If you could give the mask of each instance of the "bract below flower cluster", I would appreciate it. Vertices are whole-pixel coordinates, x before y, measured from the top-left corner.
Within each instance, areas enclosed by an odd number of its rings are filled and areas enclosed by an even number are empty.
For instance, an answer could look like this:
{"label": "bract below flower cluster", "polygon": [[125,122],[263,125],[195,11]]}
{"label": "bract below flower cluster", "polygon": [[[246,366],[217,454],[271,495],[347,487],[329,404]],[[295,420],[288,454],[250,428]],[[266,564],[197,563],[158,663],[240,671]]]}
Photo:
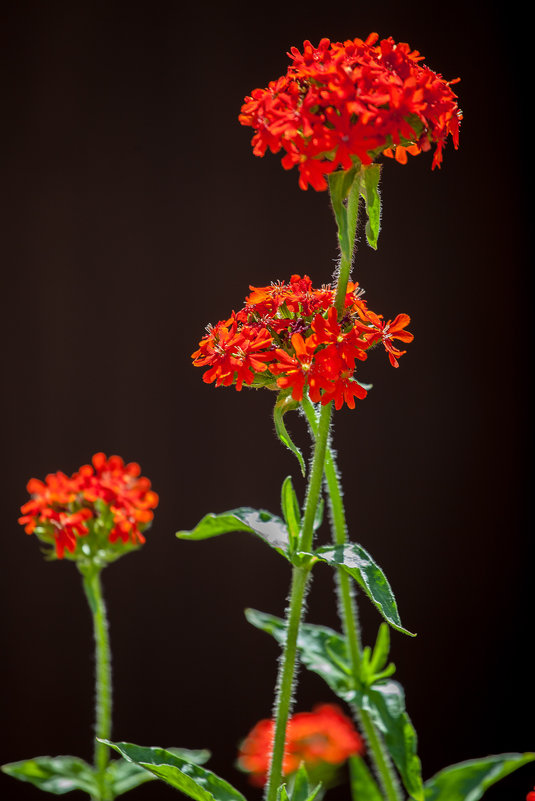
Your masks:
{"label": "bract below flower cluster", "polygon": [[392,38],[379,40],[378,34],[373,33],[364,41],[358,38],[340,43],[332,43],[324,37],[315,48],[308,40],[304,42],[302,53],[294,46],[289,54],[291,62],[286,74],[262,89],[256,89],[245,99],[239,119],[241,123],[256,130],[252,140],[254,155],[263,156],[268,149],[274,153],[284,150],[282,165],[286,170],[298,165],[300,188],[326,189],[326,175],[337,169],[349,170],[357,160],[368,165],[380,154],[394,156],[399,163],[406,163],[408,153],[415,155],[436,145],[432,167],[440,166],[444,144],[450,134],[457,149],[461,114],[451,85],[457,81],[448,81],[421,63],[423,56],[404,42],[396,44]]}
{"label": "bract below flower cluster", "polygon": [[92,458],[92,464],[83,466],[69,478],[63,471],[47,475],[44,481],[32,478],[26,487],[33,498],[21,507],[22,516],[18,519],[28,534],[35,532],[40,539],[55,546],[56,557],[62,559],[67,553],[76,559],[80,538],[85,538],[96,549],[106,548],[108,543],[132,547],[138,546],[146,542],[143,533],[153,518],[153,509],[158,505],[158,496],[151,488],[151,482],[140,474],[141,468],[135,461],[126,465],[120,456],[112,456],[108,459],[104,453],[96,453]]}
{"label": "bract below flower cluster", "polygon": [[357,362],[365,360],[370,347],[382,342],[394,367],[398,367],[398,358],[405,353],[393,344],[395,339],[405,342],[411,342],[414,336],[405,330],[411,319],[403,313],[388,322],[368,308],[358,284],[349,283],[344,310],[340,320],[334,305],[335,293],[330,284],[315,290],[308,276],[293,275],[289,283],[279,282],[263,287],[252,287],[242,310],[210,327],[192,356],[194,365],[208,368],[203,377],[204,382],[221,386],[234,385],[240,391],[243,385],[288,390],[295,401],[302,401],[305,391],[312,402],[325,405],[333,400],[337,410],[345,404],[355,409],[355,398],[365,398],[367,391],[354,377]]}
{"label": "bract below flower cluster", "polygon": [[[363,741],[351,722],[335,705],[326,704],[315,707],[312,712],[305,712],[294,715],[288,722],[286,746],[282,772],[286,777],[297,771],[302,762],[310,773],[321,773],[322,766],[340,765],[354,754],[361,754],[365,751]],[[266,783],[273,743],[274,724],[272,720],[266,719],[257,723],[241,745],[238,766],[244,771],[250,774],[250,780],[253,785],[262,786]]]}

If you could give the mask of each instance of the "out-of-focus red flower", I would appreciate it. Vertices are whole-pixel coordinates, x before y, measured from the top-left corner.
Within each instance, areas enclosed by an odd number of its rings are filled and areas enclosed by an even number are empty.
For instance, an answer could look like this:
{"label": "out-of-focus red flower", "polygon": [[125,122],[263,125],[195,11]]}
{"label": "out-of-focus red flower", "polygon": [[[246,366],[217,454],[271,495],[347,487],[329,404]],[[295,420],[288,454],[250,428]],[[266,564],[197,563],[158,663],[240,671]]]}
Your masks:
{"label": "out-of-focus red flower", "polygon": [[411,320],[407,315],[399,315],[392,321],[384,322],[383,317],[369,310],[358,285],[350,282],[347,289],[343,314],[340,320],[335,307],[335,292],[330,284],[315,289],[309,276],[293,275],[288,283],[280,281],[266,287],[252,287],[243,307],[229,318],[207,328],[207,333],[192,356],[194,365],[207,368],[203,376],[205,383],[215,383],[216,387],[235,385],[238,391],[244,386],[287,390],[295,401],[301,401],[306,393],[312,402],[325,405],[332,400],[338,410],[345,404],[355,409],[355,398],[363,399],[368,393],[355,377],[357,362],[367,359],[367,351],[379,342],[383,343],[393,366],[398,366],[397,359],[404,353],[393,345],[393,338],[409,343],[414,337],[404,329]]}
{"label": "out-of-focus red flower", "polygon": [[[103,532],[108,542],[113,543],[118,541],[135,546],[145,542],[143,531],[153,519],[153,509],[158,505],[158,495],[152,490],[150,481],[140,475],[141,468],[135,461],[126,465],[120,456],[106,457],[105,453],[96,453],[92,458],[92,464],[83,466],[70,477],[61,472],[47,475],[44,481],[32,478],[26,487],[33,498],[21,507],[22,516],[18,519],[28,534],[36,532],[43,540],[54,543],[57,557],[61,559],[65,556],[65,551],[75,554],[79,537],[93,535],[98,539]],[[99,529],[96,525],[97,521],[101,524]]]}
{"label": "out-of-focus red flower", "polygon": [[535,801],[535,789],[534,787],[533,791],[530,791],[527,796],[526,799],[526,801]]}
{"label": "out-of-focus red flower", "polygon": [[[295,714],[288,722],[285,754],[283,764],[283,775],[287,776],[297,771],[302,762],[309,771],[318,773],[322,765],[340,765],[352,755],[364,753],[364,745],[362,739],[354,727],[350,719],[345,716],[337,706],[326,704],[315,707],[313,711]],[[241,746],[238,761],[239,768],[250,774],[250,782],[257,786],[263,786],[266,782],[272,750],[274,724],[273,720],[261,720],[248,734]]]}
{"label": "out-of-focus red flower", "polygon": [[241,124],[252,127],[255,131],[252,141],[254,155],[263,156],[268,149],[275,154],[283,149],[282,166],[287,169],[298,166],[300,188],[322,190],[327,187],[326,176],[337,169],[348,170],[356,163],[369,164],[381,154],[392,157],[402,164],[407,162],[407,153],[415,155],[436,145],[432,168],[441,165],[443,148],[450,133],[457,149],[461,114],[451,85],[458,81],[447,81],[420,62],[424,57],[404,43],[395,43],[391,37],[380,41],[378,34],[373,33],[365,40],[357,39],[334,43],[324,37],[316,48],[308,40],[304,42],[302,52],[293,46],[289,54],[291,62],[285,75],[272,82],[264,89],[256,89],[245,99],[239,118]]}

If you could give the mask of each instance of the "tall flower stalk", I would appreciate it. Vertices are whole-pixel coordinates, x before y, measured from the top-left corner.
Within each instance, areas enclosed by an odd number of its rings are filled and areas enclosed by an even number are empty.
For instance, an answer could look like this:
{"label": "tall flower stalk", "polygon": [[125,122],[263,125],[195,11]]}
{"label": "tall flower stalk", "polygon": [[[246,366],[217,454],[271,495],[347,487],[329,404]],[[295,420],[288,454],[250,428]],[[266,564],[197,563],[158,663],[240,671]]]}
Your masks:
{"label": "tall flower stalk", "polygon": [[102,591],[101,574],[101,569],[97,567],[83,572],[83,584],[86,597],[92,614],[95,646],[95,729],[94,764],[96,781],[99,789],[99,797],[94,801],[113,801],[112,791],[106,779],[106,773],[110,759],[110,748],[100,741],[104,739],[110,739],[112,731],[112,678],[111,653],[108,621],[106,607]]}
{"label": "tall flower stalk", "polygon": [[145,541],[144,532],[151,523],[158,498],[148,479],[140,475],[140,466],[136,463],[125,464],[121,457],[96,453],[90,462],[68,477],[64,472],[50,473],[44,480],[30,479],[27,489],[32,498],[21,508],[22,515],[19,519],[27,534],[33,534],[44,544],[46,558],[73,561],[81,574],[84,592],[92,615],[95,651],[95,692],[94,761],[92,766],[75,756],[39,757],[3,766],[4,770],[19,779],[31,782],[41,789],[55,793],[78,789],[87,793],[93,801],[112,801],[120,794],[146,781],[145,771],[121,761],[110,762],[110,747],[102,741],[110,739],[112,731],[112,674],[109,629],[101,578],[103,568],[127,553],[138,549]]}

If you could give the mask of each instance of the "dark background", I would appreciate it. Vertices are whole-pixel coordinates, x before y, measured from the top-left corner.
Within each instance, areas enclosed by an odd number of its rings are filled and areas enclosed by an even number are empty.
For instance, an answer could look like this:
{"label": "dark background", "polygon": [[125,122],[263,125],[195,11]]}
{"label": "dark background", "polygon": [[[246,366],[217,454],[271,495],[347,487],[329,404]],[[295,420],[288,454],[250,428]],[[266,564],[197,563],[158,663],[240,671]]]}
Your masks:
{"label": "dark background", "polygon": [[[375,31],[422,50],[430,67],[462,82],[456,87],[465,116],[458,153],[448,144],[442,170],[431,172],[429,153],[402,167],[388,160],[382,177],[383,226],[377,253],[360,242],[355,276],[366,289],[370,307],[390,317],[407,311],[415,338],[396,372],[379,351],[362,366],[360,377],[375,387],[357,409],[336,414],[336,438],[352,537],[369,549],[391,580],[405,625],[419,634],[416,641],[393,633],[392,653],[419,738],[425,778],[451,763],[492,753],[533,749],[532,558],[527,509],[528,483],[530,312],[525,171],[527,56],[515,4],[495,5],[318,4],[40,3],[16,2],[4,13],[2,82],[4,179],[3,397],[4,469],[2,500],[2,762],[43,754],[71,753],[91,758],[92,693],[92,627],[77,572],[72,563],[44,563],[37,540],[16,524],[27,480],[61,469],[70,474],[100,449],[139,462],[162,499],[145,547],[104,571],[114,657],[114,736],[140,744],[212,748],[211,767],[253,798],[261,797],[234,768],[237,744],[257,720],[270,715],[278,649],[273,640],[245,623],[244,607],[283,614],[290,570],[276,554],[242,533],[199,544],[176,541],[174,531],[191,527],[206,513],[247,505],[279,511],[280,482],[291,472],[301,496],[304,488],[296,461],[273,436],[272,394],[205,386],[189,358],[209,321],[215,322],[240,306],[249,286],[308,272],[317,285],[330,279],[338,249],[327,194],[299,190],[296,171],[282,171],[278,156],[252,157],[250,131],[236,122],[243,96],[286,71],[288,48],[326,36],[338,41]],[[309,598],[308,620],[337,627],[330,571],[319,566]],[[489,801],[521,801],[535,782],[535,769],[528,766],[487,793]],[[321,680],[302,671],[295,710],[335,699]],[[13,801],[37,799],[40,791],[1,775],[1,794]],[[365,642],[374,639],[379,618],[365,598],[361,604]],[[154,782],[134,791],[139,800],[172,798],[172,789]],[[308,455],[306,431],[297,415],[287,424]]]}

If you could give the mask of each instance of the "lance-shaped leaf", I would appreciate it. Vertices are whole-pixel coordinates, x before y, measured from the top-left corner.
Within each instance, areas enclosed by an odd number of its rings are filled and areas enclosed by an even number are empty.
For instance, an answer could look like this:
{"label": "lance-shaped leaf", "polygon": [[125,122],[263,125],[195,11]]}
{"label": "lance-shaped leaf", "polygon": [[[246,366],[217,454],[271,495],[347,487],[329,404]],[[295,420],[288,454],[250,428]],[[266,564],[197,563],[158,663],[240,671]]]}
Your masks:
{"label": "lance-shaped leaf", "polygon": [[81,759],[67,755],[54,757],[43,756],[2,765],[2,770],[7,774],[17,779],[28,782],[44,791],[59,795],[75,790],[81,790],[92,796],[97,797],[100,792],[93,768],[88,763]]}
{"label": "lance-shaped leaf", "polygon": [[282,444],[286,446],[298,459],[303,477],[305,476],[306,472],[304,459],[300,450],[294,443],[287,430],[284,421],[284,416],[288,411],[299,408],[299,403],[293,400],[290,395],[281,393],[275,405],[273,414],[275,429],[277,435]]}
{"label": "lance-shaped leaf", "polygon": [[198,765],[181,758],[175,754],[164,749],[152,747],[145,747],[123,742],[116,743],[106,740],[102,740],[128,760],[140,766],[168,784],[196,801],[245,801],[244,796],[230,784],[210,771]]}
{"label": "lance-shaped leaf", "polygon": [[293,552],[297,544],[301,527],[301,514],[299,505],[292,481],[289,475],[283,482],[281,493],[281,505]]}
{"label": "lance-shaped leaf", "polygon": [[[302,663],[310,670],[323,678],[332,690],[342,699],[347,702],[353,701],[355,694],[351,672],[347,654],[346,644],[342,635],[327,627],[310,624],[303,624],[300,628],[297,645]],[[255,627],[272,635],[279,644],[284,645],[286,638],[286,622],[281,618],[252,609],[247,609],[245,613],[247,620]]]}
{"label": "lance-shaped leaf", "polygon": [[[148,771],[144,768],[134,763],[121,758],[110,762],[106,771],[108,780],[115,797],[123,794],[148,781],[156,780],[156,776]],[[210,757],[210,752],[207,750],[195,750],[175,748],[170,748],[166,750],[188,761],[197,764],[204,764]]]}
{"label": "lance-shaped leaf", "polygon": [[415,730],[405,709],[405,699],[403,689],[399,683],[392,681],[386,681],[374,685],[363,692],[356,693],[356,705],[368,711],[374,723],[382,733],[389,752],[399,772],[406,790],[410,796],[418,801],[424,801],[424,793],[421,772],[421,763],[417,753],[417,736]]}
{"label": "lance-shaped leaf", "polygon": [[271,547],[290,561],[289,550],[289,539],[287,527],[283,520],[267,511],[253,509],[246,506],[219,514],[208,514],[199,522],[195,528],[189,531],[179,531],[176,535],[179,539],[192,540],[202,540],[218,536],[225,533],[237,531],[245,531],[256,535]]}
{"label": "lance-shaped leaf", "polygon": [[322,788],[321,782],[312,788],[307,770],[303,762],[298,769],[288,781],[288,792],[290,801],[312,801],[320,796],[320,792]]}
{"label": "lance-shaped leaf", "polygon": [[353,801],[383,801],[383,796],[376,782],[363,759],[359,755],[354,755],[349,757],[350,776],[351,792]]}
{"label": "lance-shaped leaf", "polygon": [[389,583],[383,571],[374,561],[368,552],[355,542],[338,546],[328,546],[317,549],[314,554],[319,560],[333,567],[342,569],[356,580],[387,622],[395,629],[411,636],[416,636],[402,627],[395,598]]}
{"label": "lance-shaped leaf", "polygon": [[360,189],[361,195],[364,199],[368,219],[365,230],[368,243],[373,249],[377,249],[377,244],[380,227],[381,203],[378,187],[381,167],[379,164],[373,164],[362,169],[363,178]]}
{"label": "lance-shaped leaf", "polygon": [[353,246],[352,238],[353,234],[353,222],[356,222],[356,210],[354,210],[355,221],[348,220],[348,209],[345,201],[349,194],[356,192],[357,207],[358,209],[358,195],[360,180],[360,175],[355,166],[349,170],[345,171],[336,171],[330,174],[328,180],[332,205],[338,229],[338,237],[341,251],[344,257],[351,261]]}
{"label": "lance-shaped leaf", "polygon": [[481,759],[471,760],[450,766],[437,773],[434,777],[425,783],[425,801],[479,801],[487,789],[500,780],[524,765],[535,760],[535,753],[506,753],[499,755],[493,755]]}

